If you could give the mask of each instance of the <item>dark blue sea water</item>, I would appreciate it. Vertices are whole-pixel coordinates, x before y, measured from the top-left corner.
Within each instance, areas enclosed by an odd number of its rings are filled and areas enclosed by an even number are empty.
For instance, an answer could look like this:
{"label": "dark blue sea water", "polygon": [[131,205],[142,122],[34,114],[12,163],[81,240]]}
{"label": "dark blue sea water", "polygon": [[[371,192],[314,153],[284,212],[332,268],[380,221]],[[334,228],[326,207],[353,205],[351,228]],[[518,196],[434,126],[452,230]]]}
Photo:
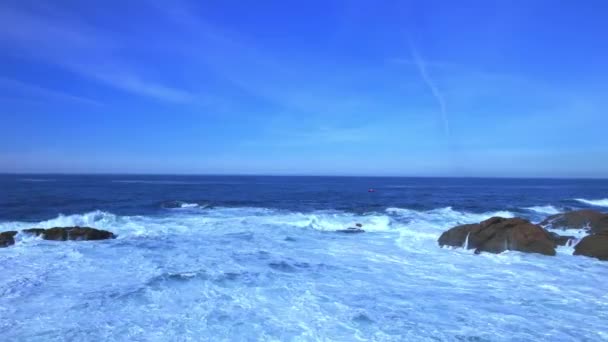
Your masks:
{"label": "dark blue sea water", "polygon": [[[284,177],[262,176],[167,176],[95,175],[77,176],[55,175],[0,175],[0,218],[6,220],[20,220],[33,221],[52,218],[59,214],[73,214],[100,210],[122,215],[157,215],[166,213],[162,207],[163,203],[176,200],[218,207],[254,207],[308,212],[316,210],[340,210],[360,214],[383,211],[392,207],[420,210],[430,210],[449,206],[456,210],[482,213],[490,211],[507,210],[522,214],[529,214],[528,206],[551,205],[564,209],[583,207],[578,198],[590,199],[605,198],[608,194],[608,180],[502,179],[448,178],[386,178],[364,177]],[[369,187],[378,191],[372,193],[368,192]]]}
{"label": "dark blue sea water", "polygon": [[[550,214],[581,208],[608,210],[608,180],[493,179],[330,177],[68,175],[0,175],[0,231],[37,227],[84,225],[113,231],[119,238],[110,241],[54,242],[18,235],[15,246],[0,249],[0,326],[3,341],[92,340],[207,340],[211,341],[360,340],[395,341],[412,340],[571,341],[608,339],[608,287],[604,286],[608,265],[598,260],[571,255],[573,247],[561,247],[555,257],[513,252],[477,255],[461,249],[439,248],[436,241],[441,232],[457,224],[476,222],[492,216],[520,216],[538,222]],[[335,231],[362,223],[365,234],[342,234]]]}

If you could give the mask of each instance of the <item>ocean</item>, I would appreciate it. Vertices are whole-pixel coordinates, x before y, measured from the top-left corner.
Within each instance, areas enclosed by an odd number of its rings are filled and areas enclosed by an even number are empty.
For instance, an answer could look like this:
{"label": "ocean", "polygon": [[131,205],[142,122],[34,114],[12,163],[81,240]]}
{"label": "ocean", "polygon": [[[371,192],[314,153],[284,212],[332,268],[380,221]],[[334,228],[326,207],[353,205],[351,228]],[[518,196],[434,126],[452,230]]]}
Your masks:
{"label": "ocean", "polygon": [[[521,217],[537,222],[552,214],[585,207],[608,212],[608,180],[324,177],[233,176],[39,175],[0,175],[0,231],[80,225],[113,231],[117,236],[115,240],[55,242],[18,234],[15,245],[0,249],[0,340],[5,341],[582,341],[608,340],[608,263],[572,254],[573,246],[558,247],[556,257],[516,252],[474,254],[471,250],[438,247],[437,238],[444,231],[458,224],[478,222],[492,216]],[[348,235],[336,231],[361,224],[366,233]]]}

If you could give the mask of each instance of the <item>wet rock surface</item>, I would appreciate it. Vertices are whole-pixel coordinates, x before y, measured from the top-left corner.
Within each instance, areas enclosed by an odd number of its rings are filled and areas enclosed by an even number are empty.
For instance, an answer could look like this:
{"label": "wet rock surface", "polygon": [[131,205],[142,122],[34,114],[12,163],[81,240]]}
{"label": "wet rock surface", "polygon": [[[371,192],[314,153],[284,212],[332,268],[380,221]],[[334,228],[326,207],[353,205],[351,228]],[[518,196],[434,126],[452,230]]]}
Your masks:
{"label": "wet rock surface", "polygon": [[14,236],[19,232],[15,231],[7,231],[5,232],[1,232],[0,235],[0,248],[5,247],[7,247],[14,244],[15,243]]}
{"label": "wet rock surface", "polygon": [[477,224],[469,224],[457,226],[443,233],[438,240],[439,246],[448,246],[463,247],[469,249],[475,249],[475,253],[486,252],[495,253],[499,253],[510,250],[532,253],[538,253],[546,255],[555,255],[556,242],[549,232],[543,228],[528,221],[520,218],[509,218],[493,217]]}
{"label": "wet rock surface", "polygon": [[40,236],[46,240],[62,241],[71,240],[99,240],[112,239],[116,237],[112,232],[89,227],[77,227],[56,227],[47,229],[37,228],[26,229],[21,232],[38,236]]}
{"label": "wet rock surface", "polygon": [[601,233],[595,234],[587,236],[580,241],[575,247],[574,255],[582,255],[596,258],[602,260],[608,260],[608,232],[603,232]]}
{"label": "wet rock surface", "polygon": [[539,224],[542,226],[557,229],[586,229],[593,233],[608,232],[608,214],[607,214],[592,210],[576,210],[578,211],[573,211],[550,216]]}

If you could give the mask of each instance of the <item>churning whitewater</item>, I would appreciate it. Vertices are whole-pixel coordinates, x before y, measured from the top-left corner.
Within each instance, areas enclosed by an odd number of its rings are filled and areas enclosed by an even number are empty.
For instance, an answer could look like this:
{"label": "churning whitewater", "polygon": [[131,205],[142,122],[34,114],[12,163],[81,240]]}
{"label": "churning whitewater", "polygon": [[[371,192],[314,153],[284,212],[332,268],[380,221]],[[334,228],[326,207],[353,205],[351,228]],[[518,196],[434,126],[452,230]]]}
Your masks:
{"label": "churning whitewater", "polygon": [[[213,178],[143,179],[139,182],[118,182],[102,177],[68,178],[50,182],[32,182],[37,188],[25,190],[16,179],[2,179],[11,196],[3,195],[0,231],[71,226],[88,226],[115,232],[116,240],[56,242],[19,234],[13,247],[0,249],[0,323],[5,341],[94,340],[114,341],[135,340],[266,340],[270,341],[301,340],[375,340],[382,341],[427,340],[570,341],[607,339],[608,296],[603,285],[608,269],[604,261],[572,255],[572,246],[559,247],[556,257],[515,252],[476,255],[470,250],[438,247],[437,240],[442,232],[456,225],[477,222],[494,216],[527,218],[537,223],[555,211],[587,207],[573,198],[591,198],[608,189],[607,183],[563,184],[559,191],[543,191],[536,183],[496,180],[482,186],[471,180],[368,179],[354,191],[361,180],[334,178]],[[337,231],[360,223],[364,234],[342,234]],[[372,195],[365,191],[371,186],[378,190]],[[530,199],[515,201],[526,193]]]}

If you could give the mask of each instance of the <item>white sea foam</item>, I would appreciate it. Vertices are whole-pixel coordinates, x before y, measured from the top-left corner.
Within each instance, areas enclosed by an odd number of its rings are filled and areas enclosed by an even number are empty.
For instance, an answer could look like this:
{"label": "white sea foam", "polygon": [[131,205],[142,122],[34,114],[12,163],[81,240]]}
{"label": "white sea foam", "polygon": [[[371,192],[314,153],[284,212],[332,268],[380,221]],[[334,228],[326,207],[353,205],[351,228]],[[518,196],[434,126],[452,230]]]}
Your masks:
{"label": "white sea foam", "polygon": [[497,216],[507,218],[514,217],[513,213],[506,211],[499,211],[483,213],[474,213],[454,210],[452,207],[446,207],[425,211],[421,211],[399,208],[389,208],[385,211],[395,217],[408,220],[413,223],[418,222],[437,228],[443,228],[460,224],[480,222],[491,217]]}
{"label": "white sea foam", "polygon": [[195,208],[201,206],[197,203],[181,203],[180,206],[182,208]]}
{"label": "white sea foam", "polygon": [[391,219],[385,215],[378,214],[366,215],[359,215],[338,211],[316,211],[309,213],[275,212],[270,215],[260,218],[261,221],[267,224],[290,226],[304,228],[308,228],[323,231],[335,231],[353,227],[358,223],[362,224],[364,229],[369,232],[388,231],[391,227]]}
{"label": "white sea foam", "polygon": [[[304,213],[263,208],[219,208],[204,210],[167,210],[153,216],[123,216],[101,211],[75,215],[64,215],[40,222],[0,222],[0,230],[58,226],[85,225],[113,231],[119,235],[116,241],[55,243],[32,238],[17,241],[16,246],[0,249],[0,265],[10,265],[11,271],[0,276],[0,324],[7,327],[3,332],[4,340],[61,340],[68,336],[78,340],[121,341],[127,336],[135,340],[411,340],[599,340],[605,325],[602,314],[605,308],[603,288],[596,286],[605,277],[605,263],[589,258],[571,256],[572,247],[559,247],[555,257],[514,252],[474,255],[472,251],[440,249],[435,240],[442,231],[456,224],[478,222],[492,216],[512,217],[510,212],[469,213],[448,207],[425,211],[392,208],[383,213],[361,215],[339,211],[317,211]],[[353,235],[331,233],[359,222],[369,233]],[[533,329],[525,328],[530,321],[536,322]]]}
{"label": "white sea foam", "polygon": [[95,211],[82,214],[66,215],[59,214],[58,217],[52,219],[36,222],[0,222],[0,231],[5,230],[17,230],[29,228],[49,228],[56,227],[79,226],[90,226],[94,227],[99,226],[105,226],[117,222],[117,216],[107,212],[97,210]]}
{"label": "white sea foam", "polygon": [[462,224],[476,223],[495,216],[509,218],[515,216],[510,211],[501,211],[482,213],[473,213],[455,210],[451,207],[446,207],[425,211],[418,211],[409,209],[397,208],[389,208],[385,211],[398,222],[395,226],[399,227],[400,236],[397,240],[398,245],[407,250],[413,251],[420,250],[420,247],[423,243],[427,248],[431,248],[437,244],[436,242],[442,232],[452,227]]}
{"label": "white sea foam", "polygon": [[577,229],[560,229],[559,227],[555,228],[550,227],[546,227],[547,229],[560,235],[571,236],[572,236],[579,240],[589,235],[589,228]]}
{"label": "white sea foam", "polygon": [[[120,216],[99,210],[83,214],[61,215],[55,218],[39,222],[8,222],[0,223],[0,230],[21,229],[34,227],[47,228],[62,226],[88,226],[110,230],[121,235],[148,235],[171,234],[201,230],[212,230],[228,225],[238,230],[269,226],[303,228],[324,231],[335,231],[361,224],[366,232],[406,231],[418,231],[423,235],[435,238],[438,232],[459,224],[478,222],[493,216],[513,217],[512,213],[505,211],[482,213],[472,213],[457,211],[449,207],[425,211],[396,208],[388,208],[385,214],[378,213],[361,215],[347,212],[332,210],[316,211],[305,213],[264,208],[244,207],[235,208],[217,207],[203,211],[178,211],[171,215],[148,216]],[[197,203],[182,203],[180,209],[199,208]]]}
{"label": "white sea foam", "polygon": [[574,200],[588,205],[602,207],[608,207],[608,199],[601,199],[591,200],[579,198],[578,198]]}
{"label": "white sea foam", "polygon": [[208,205],[210,204],[205,203],[183,202],[185,201],[169,201],[162,204],[161,205],[162,208],[174,210],[177,209],[204,209],[210,206]]}
{"label": "white sea foam", "polygon": [[550,215],[559,214],[561,211],[555,207],[551,205],[546,205],[542,206],[536,206],[528,207],[524,208],[524,209],[541,214],[545,214]]}

